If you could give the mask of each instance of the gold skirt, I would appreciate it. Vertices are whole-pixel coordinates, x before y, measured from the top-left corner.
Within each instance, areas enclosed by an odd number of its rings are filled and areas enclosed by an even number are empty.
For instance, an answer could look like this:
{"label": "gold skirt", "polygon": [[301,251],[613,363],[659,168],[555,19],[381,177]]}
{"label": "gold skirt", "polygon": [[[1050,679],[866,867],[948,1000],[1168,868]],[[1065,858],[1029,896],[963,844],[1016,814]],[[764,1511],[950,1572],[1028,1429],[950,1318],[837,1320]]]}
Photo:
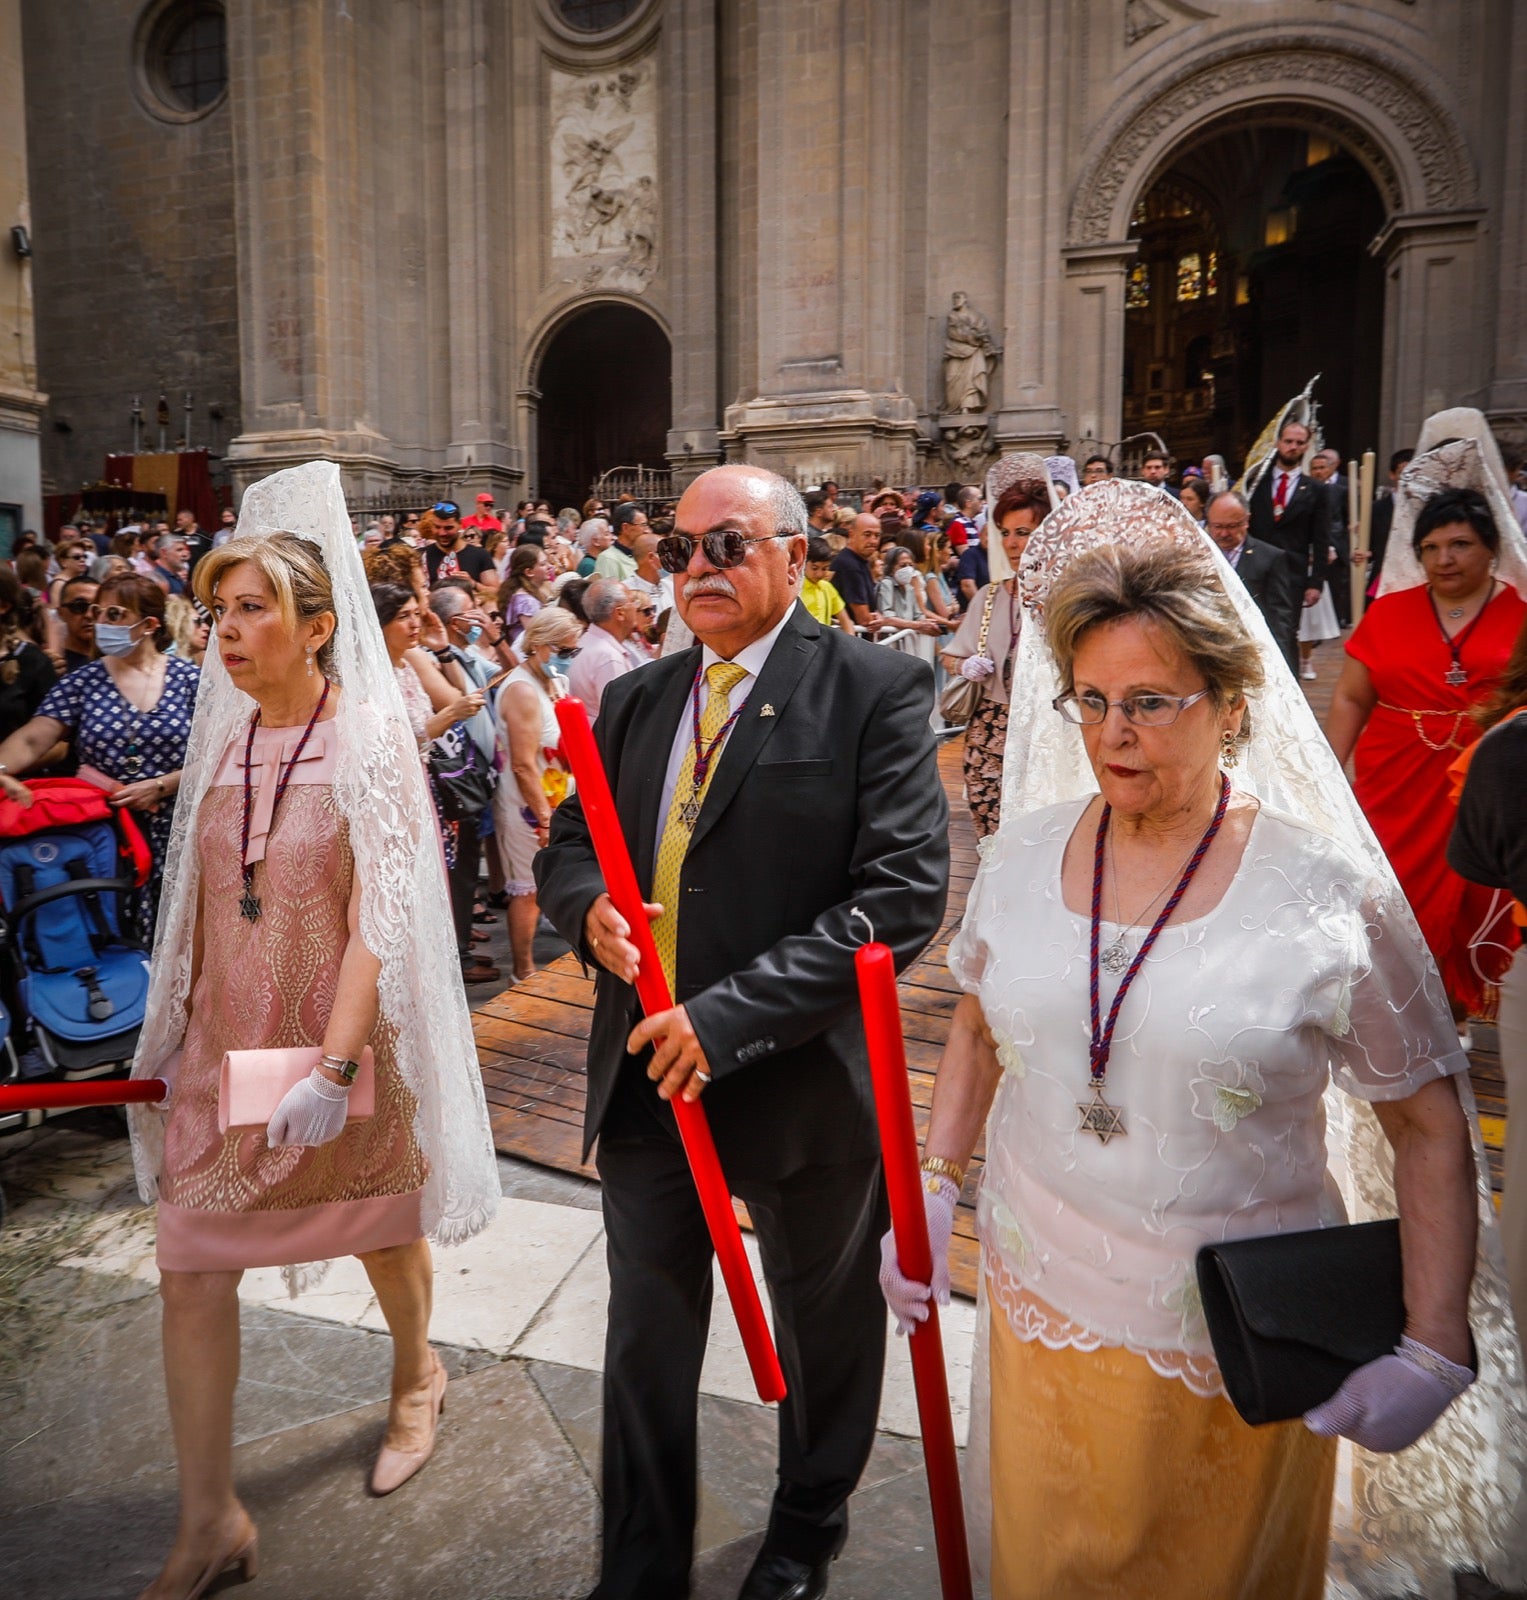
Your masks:
{"label": "gold skirt", "polygon": [[1143,1357],[1118,1349],[1056,1351],[1017,1339],[1000,1308],[994,1305],[990,1321],[992,1561],[992,1600],[1320,1600],[1324,1593],[1337,1442],[1318,1437],[1297,1421],[1254,1429],[1242,1422],[1224,1397],[1200,1398],[1181,1381],[1158,1376]]}

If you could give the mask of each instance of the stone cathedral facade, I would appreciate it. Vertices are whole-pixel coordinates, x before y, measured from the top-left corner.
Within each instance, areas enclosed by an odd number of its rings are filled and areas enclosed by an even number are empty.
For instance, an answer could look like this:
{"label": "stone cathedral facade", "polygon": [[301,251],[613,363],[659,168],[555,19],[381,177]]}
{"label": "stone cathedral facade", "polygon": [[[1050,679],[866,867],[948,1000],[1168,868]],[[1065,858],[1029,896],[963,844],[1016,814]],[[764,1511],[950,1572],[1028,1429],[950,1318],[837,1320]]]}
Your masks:
{"label": "stone cathedral facade", "polygon": [[540,491],[566,501],[599,470],[636,464],[686,477],[726,458],[767,462],[802,482],[970,478],[1003,450],[1111,447],[1149,430],[1184,454],[1236,447],[1317,369],[1335,442],[1347,452],[1410,443],[1424,414],[1443,404],[1479,404],[1511,440],[1527,437],[1527,98],[1513,79],[1527,46],[1527,6],[1492,0],[152,0],[22,0],[43,469],[54,488],[93,478],[103,451],[127,449],[129,407],[165,396],[236,484],[319,454],[339,460],[357,497]]}

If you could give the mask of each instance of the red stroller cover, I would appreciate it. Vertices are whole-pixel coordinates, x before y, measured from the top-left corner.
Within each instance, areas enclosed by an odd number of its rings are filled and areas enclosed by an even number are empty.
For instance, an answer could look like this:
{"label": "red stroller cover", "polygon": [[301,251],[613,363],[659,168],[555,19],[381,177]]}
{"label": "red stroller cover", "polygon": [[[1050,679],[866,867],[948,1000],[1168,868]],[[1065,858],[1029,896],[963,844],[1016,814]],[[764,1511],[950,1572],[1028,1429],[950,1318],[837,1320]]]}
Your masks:
{"label": "red stroller cover", "polygon": [[119,854],[136,887],[141,887],[148,879],[152,863],[148,845],[130,809],[108,806],[106,794],[98,787],[80,778],[29,779],[25,785],[33,794],[33,803],[29,808],[0,795],[0,837],[18,837],[50,829],[75,827],[104,821],[115,827],[119,841]]}

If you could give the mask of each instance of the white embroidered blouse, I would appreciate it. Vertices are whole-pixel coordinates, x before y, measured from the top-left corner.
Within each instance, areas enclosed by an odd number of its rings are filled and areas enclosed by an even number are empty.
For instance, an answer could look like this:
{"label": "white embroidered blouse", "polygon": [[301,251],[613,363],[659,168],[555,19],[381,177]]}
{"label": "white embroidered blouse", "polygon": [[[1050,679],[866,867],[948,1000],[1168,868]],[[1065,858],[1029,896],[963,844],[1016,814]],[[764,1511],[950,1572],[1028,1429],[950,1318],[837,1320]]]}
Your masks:
{"label": "white embroidered blouse", "polygon": [[[1004,1070],[988,1126],[977,1224],[991,1286],[1019,1337],[1058,1347],[1125,1346],[1203,1395],[1222,1392],[1198,1301],[1193,1259],[1203,1243],[1344,1222],[1341,1196],[1328,1172],[1323,1094],[1329,1082],[1371,1102],[1404,1098],[1433,1078],[1467,1070],[1441,985],[1419,942],[1387,918],[1379,889],[1339,846],[1294,818],[1263,808],[1254,820],[1240,867],[1218,906],[1201,918],[1167,923],[1124,1001],[1113,1039],[1105,1097],[1122,1112],[1126,1133],[1105,1143],[1078,1128],[1079,1106],[1089,1100],[1089,919],[1065,906],[1061,888],[1062,853],[1088,802],[1069,801],[1019,818],[1004,862],[984,870],[950,955],[951,972],[980,1001]],[[1099,1001],[1105,1018],[1121,976],[1102,972]],[[1104,924],[1103,945],[1120,929]]]}

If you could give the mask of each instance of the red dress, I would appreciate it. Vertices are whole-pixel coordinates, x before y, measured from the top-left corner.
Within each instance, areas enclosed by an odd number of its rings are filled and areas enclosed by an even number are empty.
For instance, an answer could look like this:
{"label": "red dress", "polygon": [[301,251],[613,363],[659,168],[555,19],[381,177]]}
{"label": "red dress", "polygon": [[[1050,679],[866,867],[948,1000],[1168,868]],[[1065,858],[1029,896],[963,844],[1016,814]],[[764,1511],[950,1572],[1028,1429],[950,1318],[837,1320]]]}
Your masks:
{"label": "red dress", "polygon": [[1450,996],[1478,1015],[1486,1005],[1485,989],[1505,972],[1518,942],[1508,897],[1466,881],[1448,867],[1445,856],[1455,814],[1448,773],[1459,751],[1479,738],[1479,729],[1466,712],[1491,692],[1527,619],[1527,603],[1507,584],[1486,606],[1459,651],[1468,680],[1462,686],[1445,681],[1454,664],[1425,585],[1388,594],[1371,605],[1345,648],[1367,668],[1378,700],[1354,750],[1355,793],[1390,860],[1440,968]]}

